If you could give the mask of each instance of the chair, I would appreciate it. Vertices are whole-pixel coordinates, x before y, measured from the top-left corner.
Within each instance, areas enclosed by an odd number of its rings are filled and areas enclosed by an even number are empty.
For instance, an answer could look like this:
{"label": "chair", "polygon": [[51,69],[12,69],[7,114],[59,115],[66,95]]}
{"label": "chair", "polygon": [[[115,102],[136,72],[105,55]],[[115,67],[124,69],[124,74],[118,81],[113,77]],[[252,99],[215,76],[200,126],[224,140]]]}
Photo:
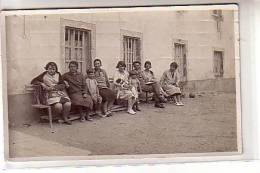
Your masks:
{"label": "chair", "polygon": [[[53,119],[52,113],[51,106],[47,105],[46,100],[46,93],[43,89],[41,85],[26,85],[26,91],[32,92],[33,96],[33,98],[32,107],[36,109],[43,110],[47,110],[48,114],[48,118],[51,130],[53,133],[53,127],[52,123]],[[40,119],[47,119],[43,117],[47,117],[41,115]]]}
{"label": "chair", "polygon": [[149,94],[153,92],[148,91],[144,91],[145,93],[145,103],[148,103],[149,99]]}

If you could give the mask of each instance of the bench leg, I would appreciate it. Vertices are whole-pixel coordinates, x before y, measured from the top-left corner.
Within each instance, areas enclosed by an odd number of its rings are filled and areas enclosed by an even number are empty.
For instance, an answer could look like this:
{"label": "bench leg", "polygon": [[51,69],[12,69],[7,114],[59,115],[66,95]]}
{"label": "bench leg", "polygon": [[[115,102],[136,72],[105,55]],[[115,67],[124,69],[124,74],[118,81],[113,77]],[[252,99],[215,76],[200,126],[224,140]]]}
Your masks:
{"label": "bench leg", "polygon": [[146,92],[146,103],[148,103],[148,92]]}
{"label": "bench leg", "polygon": [[48,109],[49,120],[51,131],[53,127],[52,122],[52,114],[51,107],[48,108]]}

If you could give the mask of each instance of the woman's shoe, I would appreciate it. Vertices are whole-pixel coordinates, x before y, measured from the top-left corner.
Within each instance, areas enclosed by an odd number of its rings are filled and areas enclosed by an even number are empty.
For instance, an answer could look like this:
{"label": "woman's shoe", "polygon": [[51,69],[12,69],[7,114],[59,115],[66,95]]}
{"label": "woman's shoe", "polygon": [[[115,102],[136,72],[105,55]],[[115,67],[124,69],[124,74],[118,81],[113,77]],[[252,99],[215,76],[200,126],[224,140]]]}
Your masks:
{"label": "woman's shoe", "polygon": [[155,103],[155,105],[154,106],[158,108],[165,108],[163,104],[161,103]]}
{"label": "woman's shoe", "polygon": [[104,114],[100,114],[100,117],[104,118],[108,116],[107,115],[106,113]]}
{"label": "woman's shoe", "polygon": [[126,111],[128,112],[128,113],[133,115],[137,113],[135,111],[131,109],[131,110]]}
{"label": "woman's shoe", "polygon": [[179,102],[179,106],[183,106],[185,105],[181,102]]}
{"label": "woman's shoe", "polygon": [[184,106],[184,104],[180,102],[176,102],[176,106]]}
{"label": "woman's shoe", "polygon": [[81,123],[82,122],[85,122],[86,120],[84,116],[80,118]]}
{"label": "woman's shoe", "polygon": [[137,105],[136,110],[137,111],[141,111],[141,110]]}
{"label": "woman's shoe", "polygon": [[111,111],[107,111],[106,116],[109,117],[113,116],[113,113]]}
{"label": "woman's shoe", "polygon": [[72,125],[72,121],[70,120],[64,120],[64,123],[68,125]]}
{"label": "woman's shoe", "polygon": [[88,121],[92,121],[94,120],[90,117],[87,117],[86,120]]}
{"label": "woman's shoe", "polygon": [[141,111],[140,106],[139,108],[139,104],[136,104],[135,106],[135,110],[133,111]]}

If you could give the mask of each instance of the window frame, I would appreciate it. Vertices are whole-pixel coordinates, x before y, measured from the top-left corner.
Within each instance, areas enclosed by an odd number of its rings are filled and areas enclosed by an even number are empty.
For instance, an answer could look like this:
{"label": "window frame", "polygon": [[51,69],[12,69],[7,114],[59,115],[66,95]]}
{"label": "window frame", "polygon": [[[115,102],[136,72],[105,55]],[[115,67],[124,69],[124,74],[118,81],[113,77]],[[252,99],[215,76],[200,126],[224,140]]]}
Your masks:
{"label": "window frame", "polygon": [[[120,32],[120,60],[124,61],[124,37],[126,37],[135,38],[140,40],[140,60],[142,65],[143,61],[143,34],[140,32],[138,32],[126,30],[121,29]],[[129,70],[133,70],[131,69],[126,69]],[[127,63],[126,64],[127,66]]]}
{"label": "window frame", "polygon": [[90,56],[89,54],[90,59],[87,59],[87,55],[85,58],[83,56],[82,59],[83,63],[82,68],[82,73],[85,74],[87,68],[92,67],[92,62],[93,60],[96,56],[96,27],[94,24],[82,22],[83,21],[78,21],[61,18],[60,20],[61,38],[60,36],[61,41],[60,54],[61,68],[62,66],[61,71],[66,72],[69,70],[67,69],[66,69],[65,46],[66,48],[65,41],[65,33],[66,27],[74,28],[76,29],[88,31],[90,32]]}
{"label": "window frame", "polygon": [[[224,77],[224,73],[225,57],[225,50],[222,48],[213,48],[213,53],[212,51],[213,57],[212,55],[213,59],[212,58],[213,69],[212,67],[213,74],[215,78],[222,78]],[[220,72],[216,72],[214,71],[215,67],[215,61],[216,63],[215,58],[215,52],[221,52],[222,54],[222,65],[223,63],[222,68],[222,72],[220,68]]]}
{"label": "window frame", "polygon": [[[187,82],[189,78],[188,79],[189,75],[189,68],[188,53],[188,42],[187,40],[179,39],[173,39],[172,44],[172,61],[177,62],[175,63],[179,63],[177,61],[175,49],[175,44],[179,44],[184,45],[185,54],[184,52],[184,54],[186,58],[186,76],[184,77],[179,74],[180,75],[180,81],[185,82]],[[177,65],[179,66],[178,69],[180,66],[180,64]],[[179,71],[177,72],[179,73]]]}

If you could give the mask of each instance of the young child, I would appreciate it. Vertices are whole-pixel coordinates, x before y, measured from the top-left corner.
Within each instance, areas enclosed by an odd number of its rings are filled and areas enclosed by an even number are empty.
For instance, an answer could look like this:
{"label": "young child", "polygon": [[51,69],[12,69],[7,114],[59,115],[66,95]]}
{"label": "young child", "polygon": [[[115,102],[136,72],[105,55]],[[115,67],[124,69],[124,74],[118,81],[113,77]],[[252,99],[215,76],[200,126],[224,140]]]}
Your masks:
{"label": "young child", "polygon": [[101,104],[102,102],[102,98],[99,93],[99,90],[97,86],[97,81],[95,79],[94,69],[88,69],[87,72],[87,76],[88,78],[86,80],[86,84],[89,90],[91,98],[92,98],[93,102],[93,109],[95,112],[95,114],[101,116],[100,109]]}
{"label": "young child", "polygon": [[139,107],[138,93],[139,95],[138,90],[141,94],[142,90],[141,87],[139,79],[138,81],[138,76],[136,75],[138,75],[137,71],[133,70],[129,72],[129,83],[131,87],[132,85],[132,92],[136,94],[134,94],[136,99],[137,100],[133,106],[133,110],[136,111],[141,111]]}

